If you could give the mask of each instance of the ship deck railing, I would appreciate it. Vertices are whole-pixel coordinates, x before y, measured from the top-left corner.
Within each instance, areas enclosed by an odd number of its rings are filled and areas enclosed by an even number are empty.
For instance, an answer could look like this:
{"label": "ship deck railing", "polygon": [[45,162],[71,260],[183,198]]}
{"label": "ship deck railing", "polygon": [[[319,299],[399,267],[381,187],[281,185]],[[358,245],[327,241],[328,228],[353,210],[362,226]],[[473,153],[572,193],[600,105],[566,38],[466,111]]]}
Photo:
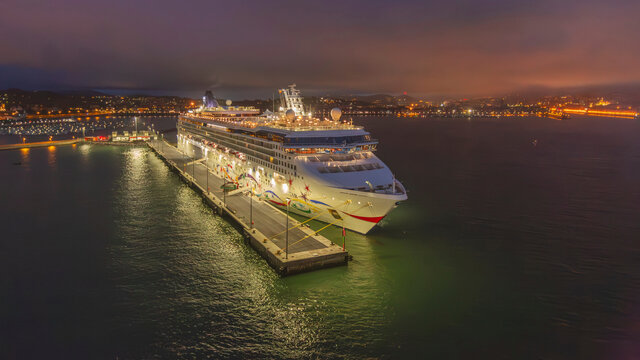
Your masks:
{"label": "ship deck railing", "polygon": [[312,131],[335,130],[362,130],[364,127],[354,125],[346,124],[325,125],[325,126],[321,125],[315,126],[300,126],[293,124],[289,125],[275,124],[270,124],[266,126],[275,128],[288,130],[291,131]]}
{"label": "ship deck railing", "polygon": [[219,117],[206,115],[186,114],[182,116],[194,119],[215,121],[230,125],[251,128],[261,127],[260,126],[291,131],[313,131],[336,130],[363,130],[363,127],[351,124],[341,123],[332,123],[329,125],[299,125],[295,123],[289,124],[284,124],[280,121],[276,121],[264,119],[258,116],[234,117],[225,116],[223,117]]}

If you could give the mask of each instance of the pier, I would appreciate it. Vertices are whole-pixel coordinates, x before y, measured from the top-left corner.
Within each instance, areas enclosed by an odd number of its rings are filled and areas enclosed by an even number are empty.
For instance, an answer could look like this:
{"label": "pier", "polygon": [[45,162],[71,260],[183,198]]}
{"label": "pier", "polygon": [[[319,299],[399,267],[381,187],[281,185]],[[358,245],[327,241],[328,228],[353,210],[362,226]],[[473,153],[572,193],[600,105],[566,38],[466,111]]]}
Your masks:
{"label": "pier", "polygon": [[64,145],[68,145],[77,143],[83,141],[83,139],[79,139],[75,138],[77,139],[59,140],[47,141],[26,143],[8,144],[0,145],[0,150],[13,150],[25,148],[31,148],[44,147]]}
{"label": "pier", "polygon": [[287,275],[347,264],[349,256],[343,249],[307,226],[306,221],[300,222],[269,204],[252,195],[250,189],[230,191],[223,189],[225,182],[207,167],[201,159],[190,158],[163,140],[152,140],[146,143],[167,165],[195,190],[201,194],[207,204],[213,208],[219,215],[227,217],[242,233],[249,244],[281,275]]}

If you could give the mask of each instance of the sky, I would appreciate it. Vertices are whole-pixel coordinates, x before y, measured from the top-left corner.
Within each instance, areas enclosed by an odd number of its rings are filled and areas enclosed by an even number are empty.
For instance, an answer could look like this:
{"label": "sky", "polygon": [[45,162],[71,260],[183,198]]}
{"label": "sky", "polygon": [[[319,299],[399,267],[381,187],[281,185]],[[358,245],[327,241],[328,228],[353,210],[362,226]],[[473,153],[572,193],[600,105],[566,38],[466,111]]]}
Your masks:
{"label": "sky", "polygon": [[196,97],[211,88],[217,96],[235,98],[269,98],[275,89],[294,83],[307,94],[339,94],[406,93],[419,96],[483,96],[498,95],[531,87],[563,87],[640,82],[640,1],[461,0],[438,1],[386,0],[297,1],[261,0],[230,1],[170,0],[0,0],[0,88],[47,89],[100,89],[113,92],[172,94]]}

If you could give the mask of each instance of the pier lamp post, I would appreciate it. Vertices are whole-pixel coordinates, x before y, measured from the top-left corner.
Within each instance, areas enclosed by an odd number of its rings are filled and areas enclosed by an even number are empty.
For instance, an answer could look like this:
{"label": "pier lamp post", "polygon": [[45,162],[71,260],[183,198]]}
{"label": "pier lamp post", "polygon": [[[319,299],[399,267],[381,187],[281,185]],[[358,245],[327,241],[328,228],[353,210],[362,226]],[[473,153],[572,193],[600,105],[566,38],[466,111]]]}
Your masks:
{"label": "pier lamp post", "polygon": [[346,241],[346,233],[344,223],[344,218],[342,221],[342,229],[343,245],[343,249],[341,250],[345,251]]}
{"label": "pier lamp post", "polygon": [[288,259],[288,252],[289,254],[288,245],[288,239],[289,219],[289,207],[290,199],[288,198],[286,198],[286,236],[285,240],[286,252],[286,259]]}
{"label": "pier lamp post", "polygon": [[253,225],[252,208],[252,201],[254,193],[254,191],[253,186],[250,191],[250,228],[253,229]]}
{"label": "pier lamp post", "polygon": [[189,158],[187,154],[186,144],[185,143],[184,154],[183,152],[184,158],[184,164],[183,169],[186,174],[188,174],[188,170],[186,168],[187,163]]}

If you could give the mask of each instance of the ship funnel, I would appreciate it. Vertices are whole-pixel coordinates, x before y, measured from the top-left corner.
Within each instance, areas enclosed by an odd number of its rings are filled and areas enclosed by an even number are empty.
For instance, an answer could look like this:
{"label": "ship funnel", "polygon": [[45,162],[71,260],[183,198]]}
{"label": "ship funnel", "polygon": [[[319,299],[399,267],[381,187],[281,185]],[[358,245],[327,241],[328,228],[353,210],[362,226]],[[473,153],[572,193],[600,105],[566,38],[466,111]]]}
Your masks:
{"label": "ship funnel", "polygon": [[204,108],[215,108],[219,106],[212,93],[213,92],[209,90],[205,92],[205,96],[203,98],[203,104]]}

